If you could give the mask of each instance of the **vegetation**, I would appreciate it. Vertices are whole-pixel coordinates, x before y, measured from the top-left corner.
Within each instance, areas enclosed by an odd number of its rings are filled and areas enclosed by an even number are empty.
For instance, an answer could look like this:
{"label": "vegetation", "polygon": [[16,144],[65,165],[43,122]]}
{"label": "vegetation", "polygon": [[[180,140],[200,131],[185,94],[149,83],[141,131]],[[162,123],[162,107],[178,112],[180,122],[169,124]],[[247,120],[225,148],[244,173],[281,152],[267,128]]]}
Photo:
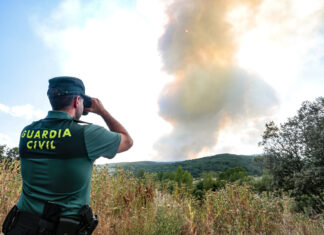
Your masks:
{"label": "vegetation", "polygon": [[304,101],[296,116],[288,119],[288,121],[278,126],[273,122],[267,123],[263,136],[263,141],[259,144],[264,147],[265,156],[263,160],[264,167],[272,177],[271,190],[276,190],[281,189],[292,194],[290,195],[295,198],[297,202],[297,209],[302,210],[310,214],[322,213],[324,209],[324,117],[324,97],[320,97],[313,102]]}
{"label": "vegetation", "polygon": [[191,174],[187,171],[184,171],[180,165],[175,172],[160,172],[158,173],[156,178],[161,182],[166,182],[173,181],[177,183],[179,187],[184,184],[187,186],[185,187],[191,188],[193,183],[193,178]]}
{"label": "vegetation", "polygon": [[[182,186],[174,185],[174,189],[171,194],[165,187],[161,187],[159,181],[154,180],[154,175],[145,173],[143,178],[134,177],[132,173],[121,170],[117,170],[116,174],[110,174],[107,168],[100,169],[96,166],[93,171],[91,197],[91,205],[99,217],[99,225],[94,234],[227,234],[322,234],[324,230],[324,218],[320,217],[311,219],[302,214],[291,212],[292,200],[284,194],[280,196],[275,196],[271,193],[255,194],[247,184],[226,184],[223,188],[216,191],[207,191],[204,200],[200,200],[194,197]],[[12,162],[9,168],[0,163],[0,223],[2,223],[6,214],[18,199],[21,188],[21,179],[19,173],[19,162]]]}
{"label": "vegetation", "polygon": [[0,145],[0,161],[5,160],[10,162],[16,160],[18,160],[19,156],[19,154],[18,147],[11,148],[5,145]]}

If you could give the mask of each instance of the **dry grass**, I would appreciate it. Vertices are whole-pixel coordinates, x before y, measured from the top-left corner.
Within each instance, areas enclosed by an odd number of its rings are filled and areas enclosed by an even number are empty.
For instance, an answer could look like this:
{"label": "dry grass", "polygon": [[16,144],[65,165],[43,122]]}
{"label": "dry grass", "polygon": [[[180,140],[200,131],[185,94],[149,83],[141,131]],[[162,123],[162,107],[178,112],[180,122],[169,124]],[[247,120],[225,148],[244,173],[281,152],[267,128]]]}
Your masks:
{"label": "dry grass", "polygon": [[[184,188],[176,188],[172,194],[163,189],[149,176],[143,179],[139,179],[124,171],[118,171],[116,176],[110,175],[107,169],[99,171],[95,168],[93,173],[91,197],[91,205],[93,209],[99,216],[99,225],[94,234],[315,234],[324,234],[324,224],[323,217],[312,219],[300,214],[294,214],[290,212],[291,199],[284,196],[280,198],[269,195],[257,195],[247,186],[227,185],[225,189],[215,192],[208,192],[203,202],[195,200]],[[18,199],[21,187],[21,179],[19,175],[19,164],[12,164],[6,168],[2,162],[0,176],[0,222],[2,223],[4,217],[8,211]]]}
{"label": "dry grass", "polygon": [[12,207],[18,200],[20,195],[21,189],[21,177],[19,172],[20,168],[20,164],[16,162],[0,162],[0,220],[1,230],[2,228],[2,224],[6,215]]}

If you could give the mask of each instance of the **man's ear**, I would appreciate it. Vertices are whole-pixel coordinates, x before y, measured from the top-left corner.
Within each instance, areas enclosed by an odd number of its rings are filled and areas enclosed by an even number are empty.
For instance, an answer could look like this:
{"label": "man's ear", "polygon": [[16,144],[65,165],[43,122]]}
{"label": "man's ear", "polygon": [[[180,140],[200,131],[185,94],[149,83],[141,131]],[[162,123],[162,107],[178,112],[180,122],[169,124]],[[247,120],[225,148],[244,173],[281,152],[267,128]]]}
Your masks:
{"label": "man's ear", "polygon": [[73,101],[73,106],[74,108],[78,108],[78,107],[80,104],[80,96],[78,96],[74,98]]}

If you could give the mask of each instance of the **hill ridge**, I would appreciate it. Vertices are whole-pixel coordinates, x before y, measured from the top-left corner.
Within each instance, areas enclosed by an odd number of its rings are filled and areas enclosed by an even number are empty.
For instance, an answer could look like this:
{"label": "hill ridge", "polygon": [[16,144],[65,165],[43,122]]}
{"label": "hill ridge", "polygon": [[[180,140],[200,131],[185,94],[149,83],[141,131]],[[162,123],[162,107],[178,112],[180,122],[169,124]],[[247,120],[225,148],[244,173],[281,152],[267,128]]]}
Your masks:
{"label": "hill ridge", "polygon": [[125,162],[105,164],[110,170],[114,170],[118,167],[136,172],[138,170],[142,168],[149,172],[157,172],[174,171],[180,166],[185,170],[189,171],[192,175],[196,178],[200,176],[202,172],[207,171],[223,172],[230,168],[239,167],[243,167],[247,171],[249,175],[260,175],[262,172],[259,166],[253,161],[254,155],[242,155],[226,153],[221,153],[223,154],[218,154],[195,159],[191,159],[180,161],[167,162],[151,161]]}

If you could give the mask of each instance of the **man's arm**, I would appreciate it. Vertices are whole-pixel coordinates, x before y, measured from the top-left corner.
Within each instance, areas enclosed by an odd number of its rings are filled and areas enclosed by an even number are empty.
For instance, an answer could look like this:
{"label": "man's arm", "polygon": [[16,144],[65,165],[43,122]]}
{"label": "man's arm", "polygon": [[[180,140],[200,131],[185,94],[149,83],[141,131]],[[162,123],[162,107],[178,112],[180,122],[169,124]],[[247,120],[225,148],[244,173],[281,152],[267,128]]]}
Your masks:
{"label": "man's arm", "polygon": [[132,139],[125,128],[114,118],[112,116],[104,107],[99,99],[95,98],[92,98],[92,105],[91,107],[86,109],[87,111],[95,113],[101,116],[104,120],[111,131],[119,133],[121,136],[121,140],[120,145],[118,149],[118,153],[126,151],[131,148],[133,144],[133,140]]}

